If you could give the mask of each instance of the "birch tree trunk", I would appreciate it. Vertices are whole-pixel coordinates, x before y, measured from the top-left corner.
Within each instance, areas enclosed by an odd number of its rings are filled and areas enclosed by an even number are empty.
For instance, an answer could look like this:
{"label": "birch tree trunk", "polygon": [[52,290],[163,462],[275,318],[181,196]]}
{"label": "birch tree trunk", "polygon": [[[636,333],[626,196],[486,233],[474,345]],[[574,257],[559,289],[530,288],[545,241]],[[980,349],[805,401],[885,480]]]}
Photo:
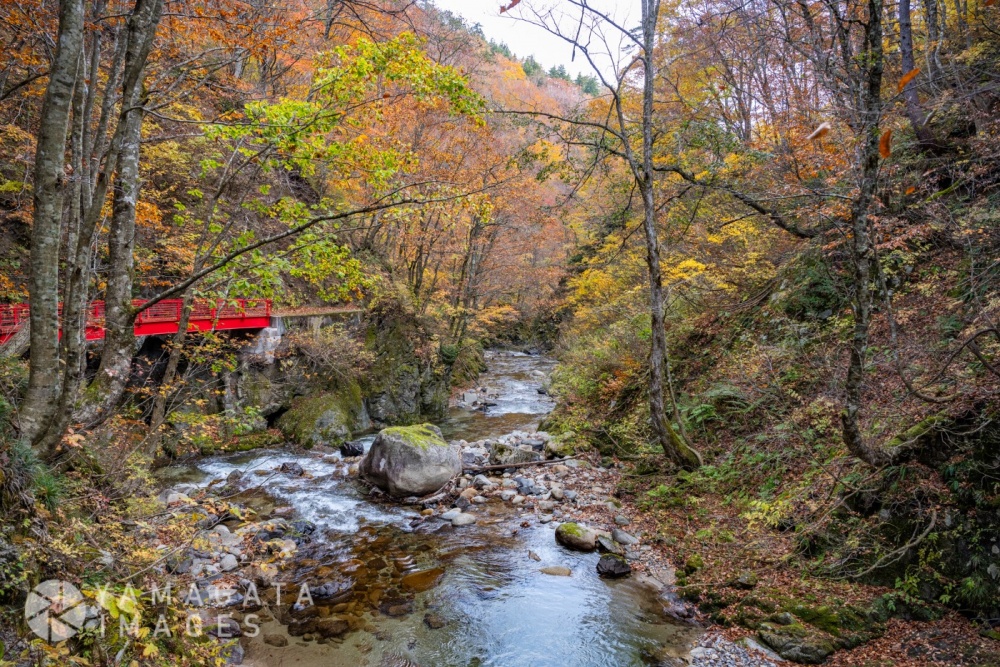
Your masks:
{"label": "birch tree trunk", "polygon": [[[137,0],[128,19],[121,92],[121,108],[104,163],[91,194],[88,187],[84,197],[91,204],[84,210],[80,206],[80,217],[72,222],[76,246],[67,249],[67,277],[64,287],[64,311],[62,321],[62,337],[58,353],[61,364],[61,376],[53,386],[51,409],[45,422],[31,434],[35,445],[51,458],[58,453],[58,445],[79,406],[86,356],[85,331],[93,274],[91,267],[94,241],[106,194],[114,175],[115,200],[114,218],[119,226],[134,229],[135,199],[138,189],[138,163],[140,134],[142,118],[141,97],[143,74],[161,14],[163,0]],[[127,264],[123,264],[120,252],[109,268],[109,283],[125,281],[131,292],[131,246],[129,246]],[[85,117],[79,119],[84,126],[89,125],[89,118]],[[116,325],[112,322],[107,322],[109,330]],[[127,327],[130,334],[132,325],[130,318]],[[129,348],[128,363],[133,351]]]}

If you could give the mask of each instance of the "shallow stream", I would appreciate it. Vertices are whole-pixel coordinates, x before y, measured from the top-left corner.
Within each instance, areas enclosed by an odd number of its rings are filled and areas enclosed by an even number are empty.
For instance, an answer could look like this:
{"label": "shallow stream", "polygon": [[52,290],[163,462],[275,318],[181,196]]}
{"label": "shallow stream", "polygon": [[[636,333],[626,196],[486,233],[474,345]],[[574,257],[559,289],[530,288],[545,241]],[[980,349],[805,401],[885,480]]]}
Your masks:
{"label": "shallow stream", "polygon": [[[315,522],[317,530],[280,578],[291,581],[332,582],[338,593],[318,603],[322,615],[348,619],[353,631],[325,644],[290,636],[287,647],[274,647],[258,639],[248,644],[247,665],[418,665],[422,667],[522,666],[621,667],[658,664],[664,655],[683,655],[699,633],[662,615],[662,605],[633,579],[603,580],[596,573],[597,554],[574,553],[555,544],[553,526],[522,520],[507,503],[490,503],[477,507],[479,524],[458,529],[436,521],[422,521],[414,508],[370,501],[347,475],[339,456],[294,453],[289,450],[271,450],[207,459],[165,470],[166,481],[206,484],[240,469],[245,479],[262,487],[239,499],[265,513],[278,506],[292,506],[295,518]],[[481,385],[497,396],[485,411],[455,408],[441,427],[448,439],[475,440],[533,428],[553,406],[551,398],[539,392],[554,364],[551,359],[511,352],[490,352]],[[299,463],[309,475],[296,477],[271,473],[284,462]],[[543,566],[568,566],[573,576],[552,576],[539,572]],[[285,626],[274,620],[262,626],[263,635],[286,632]],[[367,448],[373,437],[361,438]]]}

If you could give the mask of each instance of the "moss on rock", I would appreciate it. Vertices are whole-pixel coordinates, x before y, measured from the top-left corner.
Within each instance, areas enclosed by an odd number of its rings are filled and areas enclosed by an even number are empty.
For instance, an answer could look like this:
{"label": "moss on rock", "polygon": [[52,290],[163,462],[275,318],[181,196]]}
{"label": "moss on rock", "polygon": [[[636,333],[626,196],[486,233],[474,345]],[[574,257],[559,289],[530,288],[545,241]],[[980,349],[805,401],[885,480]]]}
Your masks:
{"label": "moss on rock", "polygon": [[431,447],[446,446],[448,443],[441,437],[440,432],[431,424],[425,423],[411,426],[403,426],[389,427],[381,431],[382,434],[394,435],[399,437],[409,444],[425,450]]}
{"label": "moss on rock", "polygon": [[775,651],[782,657],[788,660],[805,664],[820,664],[836,650],[837,646],[831,637],[825,633],[810,629],[801,624],[780,625],[772,623],[762,623],[758,631],[758,635],[762,642]]}
{"label": "moss on rock", "polygon": [[362,430],[368,427],[369,422],[363,401],[360,386],[356,383],[351,383],[336,392],[325,393],[298,399],[293,402],[292,406],[278,421],[278,426],[288,438],[305,447],[320,445],[337,446],[350,439],[355,430]]}
{"label": "moss on rock", "polygon": [[577,451],[577,437],[574,432],[570,431],[553,437],[545,443],[544,450],[547,458],[563,458],[573,456]]}
{"label": "moss on rock", "polygon": [[696,553],[689,556],[685,562],[684,569],[687,574],[692,574],[704,567],[704,561],[701,555]]}
{"label": "moss on rock", "polygon": [[555,536],[558,543],[573,550],[589,552],[596,548],[598,535],[595,531],[574,522],[567,522],[559,525],[556,530]]}
{"label": "moss on rock", "polygon": [[234,441],[233,451],[243,452],[280,445],[285,441],[283,435],[280,431],[272,430],[268,430],[237,437]]}

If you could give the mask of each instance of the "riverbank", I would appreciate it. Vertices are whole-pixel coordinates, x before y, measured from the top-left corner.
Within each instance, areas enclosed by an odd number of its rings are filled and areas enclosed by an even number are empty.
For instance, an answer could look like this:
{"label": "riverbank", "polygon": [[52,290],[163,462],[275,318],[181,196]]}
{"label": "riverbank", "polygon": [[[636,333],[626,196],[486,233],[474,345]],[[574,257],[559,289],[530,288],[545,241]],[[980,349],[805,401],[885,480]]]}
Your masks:
{"label": "riverbank", "polygon": [[752,640],[802,663],[846,667],[858,665],[916,667],[931,665],[1000,665],[996,638],[971,620],[942,607],[929,605],[897,588],[867,585],[841,577],[825,577],[801,559],[802,542],[795,531],[748,525],[744,514],[722,494],[707,492],[704,480],[688,474],[682,480],[641,472],[633,462],[624,468],[616,491],[629,515],[635,519],[635,531],[651,536],[655,552],[677,567],[676,595],[699,609],[699,618],[717,628],[724,637],[736,641]]}

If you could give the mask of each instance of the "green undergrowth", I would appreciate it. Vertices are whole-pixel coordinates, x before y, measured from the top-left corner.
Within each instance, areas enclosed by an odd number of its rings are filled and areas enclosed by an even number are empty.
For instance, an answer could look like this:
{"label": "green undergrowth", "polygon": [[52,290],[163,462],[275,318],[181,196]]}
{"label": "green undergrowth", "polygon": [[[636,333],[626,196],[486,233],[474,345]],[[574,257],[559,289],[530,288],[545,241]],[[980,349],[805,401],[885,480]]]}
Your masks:
{"label": "green undergrowth", "polygon": [[[814,250],[786,264],[756,307],[732,312],[674,312],[667,328],[676,411],[672,421],[702,453],[706,463],[697,469],[678,471],[665,462],[648,429],[647,382],[648,319],[621,317],[600,330],[567,336],[552,388],[560,404],[544,425],[552,432],[573,431],[584,442],[626,464],[617,494],[657,520],[654,537],[678,562],[681,591],[723,624],[749,627],[777,644],[804,641],[819,653],[858,645],[882,633],[889,617],[932,621],[950,608],[976,619],[1000,618],[1000,486],[996,474],[999,434],[987,404],[959,414],[950,406],[920,405],[908,411],[893,407],[907,395],[882,391],[874,372],[893,373],[891,345],[876,336],[871,343],[873,396],[884,402],[864,406],[873,417],[862,424],[865,439],[887,447],[912,446],[917,454],[903,465],[875,470],[850,455],[842,442],[840,359],[852,328],[836,265]],[[927,287],[949,272],[930,246],[893,252],[885,261],[901,297],[931,300],[939,294]],[[926,345],[944,346],[960,332],[954,324],[932,319]],[[741,569],[753,585],[749,591],[731,581]]]}

